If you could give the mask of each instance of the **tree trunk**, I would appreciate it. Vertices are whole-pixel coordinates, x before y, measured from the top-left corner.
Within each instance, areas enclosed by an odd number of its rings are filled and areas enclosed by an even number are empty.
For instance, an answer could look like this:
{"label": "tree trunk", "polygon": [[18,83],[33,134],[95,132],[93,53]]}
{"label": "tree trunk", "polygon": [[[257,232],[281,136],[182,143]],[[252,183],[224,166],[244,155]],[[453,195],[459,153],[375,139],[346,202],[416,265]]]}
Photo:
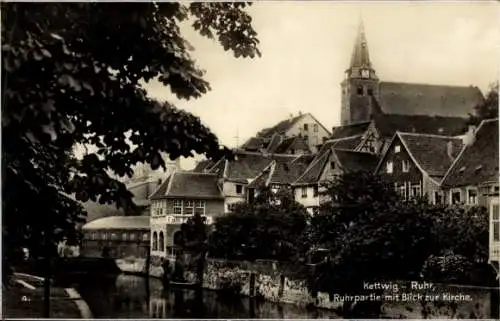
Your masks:
{"label": "tree trunk", "polygon": [[50,235],[50,227],[46,225],[45,229],[44,238],[45,253],[44,258],[44,299],[43,318],[50,318],[50,288],[51,266],[51,258]]}

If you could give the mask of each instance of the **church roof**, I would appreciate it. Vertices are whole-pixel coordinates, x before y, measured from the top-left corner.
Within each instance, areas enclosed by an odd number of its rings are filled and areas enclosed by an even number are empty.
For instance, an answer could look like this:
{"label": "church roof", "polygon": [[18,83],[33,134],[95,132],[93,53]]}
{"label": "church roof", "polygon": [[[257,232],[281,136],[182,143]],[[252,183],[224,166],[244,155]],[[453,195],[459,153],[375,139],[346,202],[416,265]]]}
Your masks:
{"label": "church roof", "polygon": [[417,115],[382,114],[374,116],[375,126],[382,137],[389,138],[393,136],[397,132],[419,133],[424,134],[431,134],[447,136],[457,136],[463,134],[467,129],[467,119],[458,117],[445,117],[439,116]]}
{"label": "church roof", "polygon": [[360,122],[342,126],[333,127],[332,132],[331,139],[338,139],[356,136],[361,136],[365,133],[369,126],[371,122],[372,121],[366,121],[364,122]]}
{"label": "church roof", "polygon": [[474,107],[484,100],[482,93],[477,87],[471,86],[452,86],[425,84],[421,84],[394,82],[380,82],[379,96],[379,100],[383,113],[388,114],[417,115],[439,116],[450,117],[468,117],[468,114],[474,112]]}
{"label": "church roof", "polygon": [[483,121],[478,128],[473,143],[465,147],[449,170],[442,182],[442,187],[448,187],[470,185],[493,182],[498,182],[499,176],[499,137],[498,118]]}

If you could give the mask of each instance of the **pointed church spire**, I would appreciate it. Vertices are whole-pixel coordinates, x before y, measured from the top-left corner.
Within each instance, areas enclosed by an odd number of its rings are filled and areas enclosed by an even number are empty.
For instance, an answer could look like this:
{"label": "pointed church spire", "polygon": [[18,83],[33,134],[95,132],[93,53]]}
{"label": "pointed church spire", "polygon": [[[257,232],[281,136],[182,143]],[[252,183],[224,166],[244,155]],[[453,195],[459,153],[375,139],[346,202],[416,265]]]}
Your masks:
{"label": "pointed church spire", "polygon": [[365,34],[364,25],[362,18],[360,17],[358,25],[358,31],[351,58],[350,68],[367,68],[372,69],[371,63],[369,57],[369,53],[368,46]]}

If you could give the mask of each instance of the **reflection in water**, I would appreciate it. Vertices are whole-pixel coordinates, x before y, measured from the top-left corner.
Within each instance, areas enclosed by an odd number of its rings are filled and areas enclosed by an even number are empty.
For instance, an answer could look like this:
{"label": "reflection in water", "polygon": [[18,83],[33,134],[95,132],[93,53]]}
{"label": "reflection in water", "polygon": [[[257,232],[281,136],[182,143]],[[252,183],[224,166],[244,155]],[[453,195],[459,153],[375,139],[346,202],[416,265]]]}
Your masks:
{"label": "reflection in water", "polygon": [[117,277],[94,280],[79,281],[77,286],[82,296],[87,302],[96,318],[242,318],[338,318],[334,311],[318,310],[309,312],[304,309],[292,305],[267,302],[257,302],[249,298],[234,296],[224,296],[214,291],[201,291],[176,289],[164,290],[160,280],[154,279],[148,280],[139,276],[121,275]]}

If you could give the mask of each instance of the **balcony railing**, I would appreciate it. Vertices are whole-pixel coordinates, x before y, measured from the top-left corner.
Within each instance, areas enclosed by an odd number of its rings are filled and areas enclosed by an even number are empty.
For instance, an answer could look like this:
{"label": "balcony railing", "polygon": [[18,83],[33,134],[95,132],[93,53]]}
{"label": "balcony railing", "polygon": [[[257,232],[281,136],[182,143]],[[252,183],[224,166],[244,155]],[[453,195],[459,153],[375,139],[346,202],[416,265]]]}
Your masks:
{"label": "balcony railing", "polygon": [[[166,216],[167,224],[182,224],[186,223],[189,218],[193,216],[194,215],[168,215]],[[213,223],[213,220],[211,216],[202,215],[202,217],[206,217],[206,223],[210,225],[211,224]]]}

